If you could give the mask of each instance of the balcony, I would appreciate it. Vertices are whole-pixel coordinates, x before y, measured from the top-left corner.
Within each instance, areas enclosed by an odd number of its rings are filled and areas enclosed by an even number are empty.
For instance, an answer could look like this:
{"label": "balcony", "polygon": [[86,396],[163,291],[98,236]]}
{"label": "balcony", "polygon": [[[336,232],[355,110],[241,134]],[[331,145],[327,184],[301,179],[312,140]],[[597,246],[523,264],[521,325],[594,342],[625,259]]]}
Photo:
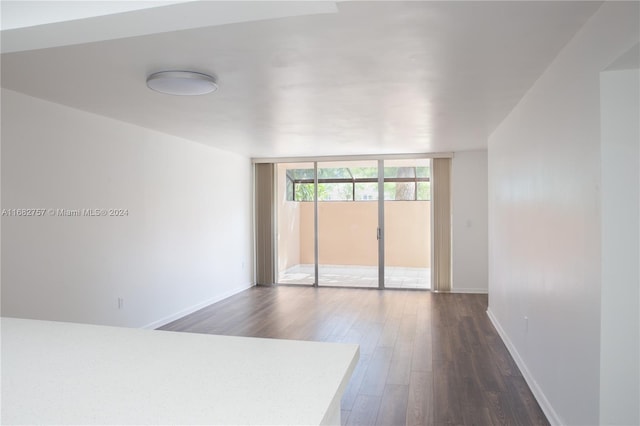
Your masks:
{"label": "balcony", "polygon": [[[366,170],[368,165],[361,162],[351,170],[341,163],[341,169],[347,170],[354,182],[348,183],[345,178],[335,177],[337,168],[335,163],[331,165],[334,177],[326,179],[322,191],[323,199],[318,201],[318,285],[338,287],[363,287],[378,288],[379,252],[377,233],[379,218],[377,195],[377,182],[358,182],[357,171]],[[427,289],[431,288],[431,238],[430,234],[431,206],[427,193],[418,194],[418,183],[430,183],[427,177],[418,182],[420,172],[415,168],[412,176],[396,179],[405,185],[413,199],[391,199],[399,189],[385,186],[384,221],[384,288],[398,288]],[[277,280],[279,284],[313,285],[315,281],[315,224],[313,194],[313,184],[308,182],[310,173],[313,183],[313,163],[298,164],[280,164],[278,168],[277,239],[278,267]],[[291,180],[292,170],[303,171],[304,180],[297,184],[307,185],[303,194],[307,199],[299,200],[291,194],[296,184]],[[377,173],[377,168],[370,167],[369,174]],[[385,174],[390,174],[389,170],[385,163]],[[421,160],[402,160],[415,162]],[[331,191],[339,192],[335,196]]]}

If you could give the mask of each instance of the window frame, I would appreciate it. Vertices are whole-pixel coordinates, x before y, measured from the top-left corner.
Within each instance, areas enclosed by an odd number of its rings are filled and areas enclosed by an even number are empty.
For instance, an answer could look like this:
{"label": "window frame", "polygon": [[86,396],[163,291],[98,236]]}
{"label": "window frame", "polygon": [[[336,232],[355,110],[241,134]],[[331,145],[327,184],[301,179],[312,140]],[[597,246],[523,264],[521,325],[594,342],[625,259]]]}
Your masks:
{"label": "window frame", "polygon": [[[350,183],[352,186],[351,200],[317,200],[320,202],[331,202],[333,201],[346,202],[359,201],[357,202],[376,201],[378,200],[356,200],[356,183],[378,183],[378,177],[366,178],[356,178],[348,167],[347,170],[352,178],[317,178],[317,184],[326,183]],[[431,182],[430,177],[418,177],[417,166],[413,166],[414,172],[414,177],[384,177],[383,183],[414,183],[414,196],[412,200],[384,200],[387,201],[431,201],[431,193],[428,200],[418,200],[418,182]],[[296,200],[296,184],[314,184],[316,180],[313,178],[305,178],[295,179],[287,172],[286,177],[292,184],[292,200],[287,196],[288,201],[301,202],[311,202],[314,200]]]}

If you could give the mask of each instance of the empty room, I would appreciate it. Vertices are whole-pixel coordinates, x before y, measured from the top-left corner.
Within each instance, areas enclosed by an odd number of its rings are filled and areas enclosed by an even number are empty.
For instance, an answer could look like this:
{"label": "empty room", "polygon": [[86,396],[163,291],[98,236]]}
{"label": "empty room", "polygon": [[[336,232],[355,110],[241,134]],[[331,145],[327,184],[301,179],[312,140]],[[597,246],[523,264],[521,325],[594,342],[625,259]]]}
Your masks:
{"label": "empty room", "polygon": [[1,424],[442,425],[640,425],[640,1],[4,1],[0,3],[1,390]]}

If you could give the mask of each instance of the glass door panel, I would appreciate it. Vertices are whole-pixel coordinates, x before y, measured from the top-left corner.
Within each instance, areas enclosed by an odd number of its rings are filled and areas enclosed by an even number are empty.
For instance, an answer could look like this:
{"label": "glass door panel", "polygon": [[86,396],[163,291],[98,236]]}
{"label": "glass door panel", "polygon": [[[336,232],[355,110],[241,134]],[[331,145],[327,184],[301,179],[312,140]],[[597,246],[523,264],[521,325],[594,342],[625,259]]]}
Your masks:
{"label": "glass door panel", "polygon": [[315,196],[314,183],[315,172],[313,162],[304,163],[277,163],[277,200],[276,204],[277,224],[277,276],[276,283],[281,284],[290,284],[311,285],[315,284],[315,234],[314,201]]}
{"label": "glass door panel", "polygon": [[430,159],[405,159],[401,160],[384,160],[384,288],[409,288],[430,289],[430,282],[431,239],[430,234],[431,215],[430,178]]}
{"label": "glass door panel", "polygon": [[378,161],[342,161],[338,162],[318,162],[318,286],[369,287],[378,288],[378,242],[377,238],[378,218]]}

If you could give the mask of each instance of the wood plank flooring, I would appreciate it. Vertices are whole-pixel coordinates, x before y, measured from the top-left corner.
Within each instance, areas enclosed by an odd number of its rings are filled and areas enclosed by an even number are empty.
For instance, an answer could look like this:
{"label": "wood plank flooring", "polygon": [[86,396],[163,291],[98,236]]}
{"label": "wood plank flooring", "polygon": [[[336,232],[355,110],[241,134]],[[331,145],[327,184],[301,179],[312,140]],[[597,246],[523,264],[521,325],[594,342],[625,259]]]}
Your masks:
{"label": "wood plank flooring", "polygon": [[255,287],[171,323],[161,328],[167,330],[241,336],[356,343],[360,345],[361,357],[341,403],[343,425],[545,425],[549,424],[518,369],[486,315],[487,295],[439,294],[419,291],[281,287]]}

